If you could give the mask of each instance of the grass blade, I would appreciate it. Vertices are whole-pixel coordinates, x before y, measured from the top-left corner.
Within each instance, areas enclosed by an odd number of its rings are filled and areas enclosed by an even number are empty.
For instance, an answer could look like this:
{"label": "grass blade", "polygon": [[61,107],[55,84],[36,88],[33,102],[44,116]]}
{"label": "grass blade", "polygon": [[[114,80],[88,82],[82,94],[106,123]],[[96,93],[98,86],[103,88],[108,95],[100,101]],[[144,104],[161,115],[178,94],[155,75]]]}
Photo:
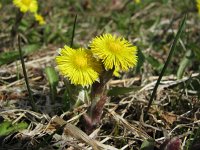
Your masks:
{"label": "grass blade", "polygon": [[75,16],[73,27],[71,40],[70,47],[73,47],[73,43],[75,32],[76,23],[77,19],[77,13]]}
{"label": "grass blade", "polygon": [[29,95],[30,100],[32,109],[35,111],[37,111],[37,109],[33,98],[31,90],[29,84],[27,75],[24,61],[21,47],[21,41],[20,36],[18,36],[18,40],[19,52],[21,63],[22,67],[25,80],[25,81]]}
{"label": "grass blade", "polygon": [[164,74],[170,61],[175,50],[179,39],[182,32],[183,31],[186,20],[186,15],[185,15],[181,23],[178,31],[172,44],[168,57],[164,65],[164,67],[163,67],[158,79],[154,88],[148,104],[146,113],[145,114],[145,119],[147,115],[150,107],[156,94],[157,89]]}

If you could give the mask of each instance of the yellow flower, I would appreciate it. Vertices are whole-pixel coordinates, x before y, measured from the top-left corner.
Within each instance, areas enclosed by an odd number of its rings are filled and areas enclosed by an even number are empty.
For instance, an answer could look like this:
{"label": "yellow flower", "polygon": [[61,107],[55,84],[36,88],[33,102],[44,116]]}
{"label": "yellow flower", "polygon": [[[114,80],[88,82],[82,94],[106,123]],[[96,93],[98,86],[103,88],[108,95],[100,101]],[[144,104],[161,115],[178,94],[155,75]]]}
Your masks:
{"label": "yellow flower", "polygon": [[136,57],[137,50],[136,46],[134,46],[129,42],[123,38],[119,37],[113,36],[110,34],[104,34],[101,36],[97,37],[93,39],[90,46],[91,46],[92,53],[100,59],[101,59],[103,63],[106,70],[113,69],[116,75],[116,71],[123,70],[121,71],[125,71],[129,69],[130,68],[135,66],[137,62],[137,55]]}
{"label": "yellow flower", "polygon": [[26,13],[28,11],[35,13],[37,12],[38,8],[38,4],[37,0],[13,0],[14,5],[19,8],[21,12]]}
{"label": "yellow flower", "polygon": [[199,15],[200,13],[200,0],[196,0],[196,4]]}
{"label": "yellow flower", "polygon": [[138,4],[142,1],[140,0],[134,0],[135,2],[136,3]]}
{"label": "yellow flower", "polygon": [[57,61],[58,68],[63,75],[69,78],[73,84],[78,85],[86,86],[90,85],[94,82],[98,80],[99,76],[99,74],[101,71],[101,65],[93,56],[91,52],[91,51],[81,48],[75,50],[67,46],[64,46],[64,48],[60,50],[60,56],[57,56],[56,59],[56,63]]}
{"label": "yellow flower", "polygon": [[35,20],[39,22],[40,26],[41,25],[47,24],[46,23],[43,17],[40,15],[36,13],[35,12],[34,18],[35,16]]}

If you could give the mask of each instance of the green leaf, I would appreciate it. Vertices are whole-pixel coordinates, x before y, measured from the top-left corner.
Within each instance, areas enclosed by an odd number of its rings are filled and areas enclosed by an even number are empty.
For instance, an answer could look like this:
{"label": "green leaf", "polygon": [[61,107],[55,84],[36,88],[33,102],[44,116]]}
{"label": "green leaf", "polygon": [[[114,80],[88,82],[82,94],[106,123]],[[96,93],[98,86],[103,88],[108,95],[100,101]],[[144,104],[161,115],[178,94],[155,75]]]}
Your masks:
{"label": "green leaf", "polygon": [[53,67],[46,67],[45,70],[45,72],[47,76],[47,78],[49,82],[50,86],[57,86],[58,84],[59,78],[57,73]]}
{"label": "green leaf", "polygon": [[143,142],[141,146],[140,150],[154,150],[155,141],[152,139],[148,139],[144,141]]}
{"label": "green leaf", "polygon": [[138,57],[138,62],[136,68],[136,73],[139,73],[141,68],[143,65],[145,59],[144,55],[140,49],[138,49],[138,55],[137,53]]}
{"label": "green leaf", "polygon": [[162,0],[163,5],[164,4],[167,4],[168,2],[168,0]]}
{"label": "green leaf", "polygon": [[141,87],[114,87],[108,91],[108,95],[111,96],[115,96],[122,95],[135,91],[139,89]]}
{"label": "green leaf", "polygon": [[63,107],[64,111],[69,111],[67,110],[72,109],[77,106],[75,106],[77,102],[79,94],[83,89],[83,87],[81,86],[77,86],[73,84],[71,84],[69,80],[64,80],[65,85],[65,89],[62,99],[63,103]]}
{"label": "green leaf", "polygon": [[4,52],[0,54],[0,66],[4,64],[10,63],[19,58],[19,52],[17,51],[11,51],[9,52]]}
{"label": "green leaf", "polygon": [[163,67],[163,63],[162,65],[158,60],[153,57],[154,56],[149,55],[145,54],[147,55],[144,55],[146,60],[156,69],[159,70]]}
{"label": "green leaf", "polygon": [[188,46],[188,48],[192,50],[193,51],[195,56],[197,60],[200,60],[200,48],[198,44],[196,43],[190,43]]}
{"label": "green leaf", "polygon": [[71,109],[69,108],[73,107],[71,106],[75,104],[74,100],[72,104],[72,99],[71,99],[69,94],[68,89],[65,89],[65,90],[62,97],[62,104],[63,102],[62,107],[64,111],[67,111]]}
{"label": "green leaf", "polygon": [[191,62],[191,60],[193,57],[192,58],[193,54],[192,50],[188,50],[190,51],[187,51],[184,57],[180,63],[180,65],[177,72],[177,78],[180,79],[181,79],[184,73],[186,68],[188,67]]}
{"label": "green leaf", "polygon": [[[18,50],[14,50],[16,51],[12,51],[0,53],[0,66],[4,64],[7,64],[12,62],[18,59],[19,59],[19,54]],[[39,49],[41,45],[37,44],[29,44],[31,45],[24,46],[22,49],[23,55],[25,55],[25,56],[34,52]]]}
{"label": "green leaf", "polygon": [[8,121],[4,121],[4,122],[0,124],[0,136],[4,136],[9,134],[12,133],[16,132],[20,130],[25,129],[28,127],[28,124],[25,122],[16,123],[12,125],[12,122]]}
{"label": "green leaf", "polygon": [[34,52],[38,50],[40,50],[38,49],[42,46],[39,44],[30,44],[28,45],[27,45],[23,47],[22,46],[22,51],[24,55],[32,54]]}
{"label": "green leaf", "polygon": [[54,68],[52,67],[47,67],[46,66],[45,71],[47,78],[48,81],[50,86],[51,99],[53,103],[55,102],[56,92],[57,94],[56,86],[58,85],[59,79],[58,75]]}

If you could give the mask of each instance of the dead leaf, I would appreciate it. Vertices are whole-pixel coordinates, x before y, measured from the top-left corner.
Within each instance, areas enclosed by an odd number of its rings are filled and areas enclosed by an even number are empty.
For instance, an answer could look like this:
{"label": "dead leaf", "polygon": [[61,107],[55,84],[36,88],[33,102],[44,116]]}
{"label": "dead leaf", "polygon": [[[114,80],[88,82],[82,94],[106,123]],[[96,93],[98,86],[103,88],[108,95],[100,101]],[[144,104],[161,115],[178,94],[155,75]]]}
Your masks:
{"label": "dead leaf", "polygon": [[175,122],[174,121],[178,120],[177,119],[177,115],[174,114],[169,112],[162,112],[161,116],[165,121],[166,122],[171,125]]}

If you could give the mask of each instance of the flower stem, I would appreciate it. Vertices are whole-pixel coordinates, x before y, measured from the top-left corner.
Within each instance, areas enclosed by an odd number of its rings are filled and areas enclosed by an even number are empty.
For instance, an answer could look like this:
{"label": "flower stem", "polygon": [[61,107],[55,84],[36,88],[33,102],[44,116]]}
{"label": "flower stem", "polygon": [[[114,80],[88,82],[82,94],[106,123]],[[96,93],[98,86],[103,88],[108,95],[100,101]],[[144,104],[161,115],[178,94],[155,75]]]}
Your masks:
{"label": "flower stem", "polygon": [[19,9],[17,13],[16,12],[15,22],[11,30],[11,44],[13,48],[14,46],[14,41],[18,31],[18,28],[22,19],[24,15],[22,12],[21,13]]}
{"label": "flower stem", "polygon": [[23,71],[25,81],[29,95],[31,106],[34,111],[37,111],[37,108],[34,101],[31,90],[29,84],[27,75],[24,61],[22,52],[21,47],[21,41],[20,36],[18,36],[18,40],[19,52],[21,63]]}

